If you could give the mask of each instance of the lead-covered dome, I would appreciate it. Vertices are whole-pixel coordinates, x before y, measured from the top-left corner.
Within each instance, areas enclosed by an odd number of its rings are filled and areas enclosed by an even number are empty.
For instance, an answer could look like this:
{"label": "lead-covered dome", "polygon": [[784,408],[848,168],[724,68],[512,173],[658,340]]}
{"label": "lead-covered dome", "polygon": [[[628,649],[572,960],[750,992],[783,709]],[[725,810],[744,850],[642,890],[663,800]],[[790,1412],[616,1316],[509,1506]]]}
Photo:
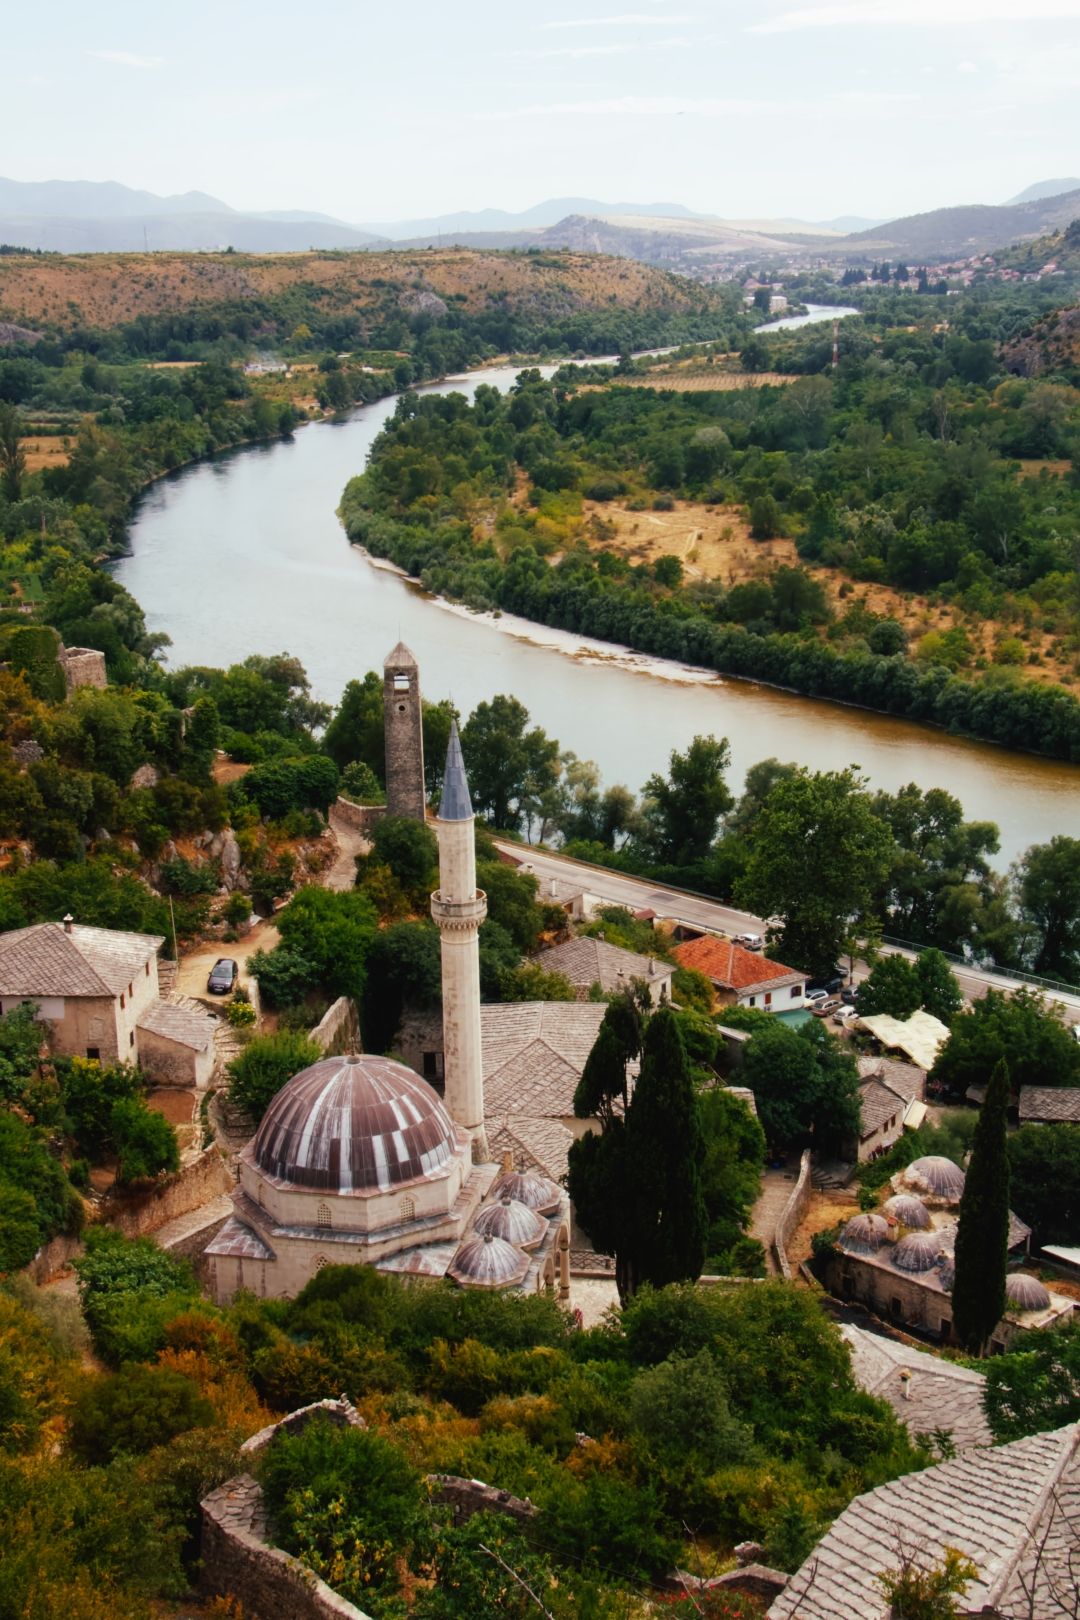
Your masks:
{"label": "lead-covered dome", "polygon": [[897,1243],[892,1254],[893,1265],[899,1270],[916,1273],[931,1271],[937,1264],[943,1252],[940,1236],[932,1230],[910,1232]]}
{"label": "lead-covered dome", "polygon": [[495,1200],[507,1195],[543,1216],[553,1214],[560,1208],[563,1196],[560,1187],[539,1172],[531,1170],[523,1171],[508,1170],[501,1174],[490,1189],[490,1196]]}
{"label": "lead-covered dome", "polygon": [[489,1233],[470,1237],[460,1244],[447,1270],[447,1275],[465,1287],[498,1289],[521,1284],[528,1272],[530,1262],[527,1256],[504,1239]]}
{"label": "lead-covered dome", "polygon": [[1049,1292],[1038,1279],[1024,1273],[1016,1273],[1008,1276],[1006,1280],[1006,1308],[1019,1312],[1042,1311],[1050,1308],[1051,1300]]}
{"label": "lead-covered dome", "polygon": [[965,1184],[964,1172],[951,1160],[944,1156],[930,1155],[914,1160],[903,1172],[900,1179],[906,1186],[951,1203],[960,1199]]}
{"label": "lead-covered dome", "polygon": [[888,1198],[882,1206],[883,1212],[894,1219],[900,1224],[912,1230],[927,1230],[932,1226],[930,1213],[920,1198],[913,1194],[899,1194]]}
{"label": "lead-covered dome", "polygon": [[889,1230],[887,1220],[875,1213],[861,1213],[850,1218],[842,1228],[838,1241],[839,1246],[844,1252],[855,1255],[875,1254],[887,1240]]}
{"label": "lead-covered dome", "polygon": [[298,1073],[273,1097],[252,1144],[252,1159],[267,1176],[289,1185],[334,1193],[380,1192],[439,1173],[451,1161],[457,1146],[455,1125],[434,1090],[407,1067],[383,1056],[355,1055],[326,1057]]}
{"label": "lead-covered dome", "polygon": [[548,1229],[547,1222],[534,1210],[505,1193],[499,1202],[486,1205],[478,1212],[473,1223],[474,1232],[482,1236],[487,1233],[503,1239],[518,1248],[529,1250],[538,1246]]}

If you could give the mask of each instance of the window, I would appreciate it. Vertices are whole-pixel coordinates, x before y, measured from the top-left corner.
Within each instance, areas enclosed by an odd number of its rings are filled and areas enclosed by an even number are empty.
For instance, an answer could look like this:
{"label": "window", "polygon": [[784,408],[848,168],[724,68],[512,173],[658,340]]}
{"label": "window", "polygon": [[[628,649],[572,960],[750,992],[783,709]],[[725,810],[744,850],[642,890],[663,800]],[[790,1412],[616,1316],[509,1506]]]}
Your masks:
{"label": "window", "polygon": [[130,982],[128,988],[128,997],[130,998],[133,994],[133,982]]}
{"label": "window", "polygon": [[891,1313],[894,1318],[901,1318],[903,1313],[902,1302],[900,1298],[894,1296],[890,1302],[890,1309]]}
{"label": "window", "polygon": [[147,961],[144,968],[145,976],[148,977],[150,976],[150,965],[149,961]]}
{"label": "window", "polygon": [[129,1048],[134,1047],[135,1041],[135,1035],[133,1030],[129,1034]]}
{"label": "window", "polygon": [[444,1056],[442,1052],[436,1051],[424,1051],[422,1059],[422,1067],[423,1077],[429,1081],[442,1081],[444,1077]]}
{"label": "window", "polygon": [[410,689],[410,679],[406,674],[394,674],[393,681],[393,689],[395,693],[408,693]]}
{"label": "window", "polygon": [[318,1272],[326,1266],[327,1262],[325,1256],[320,1255],[315,1258],[314,1267],[315,1272]]}
{"label": "window", "polygon": [[126,1004],[124,992],[121,992],[119,1000],[121,1009],[124,1009]]}
{"label": "window", "polygon": [[100,1048],[95,1046],[88,1046],[86,1050],[86,1058],[94,1060],[100,1060]]}
{"label": "window", "polygon": [[772,1001],[772,992],[766,992],[764,996],[764,1005],[767,1007],[771,1005]]}
{"label": "window", "polygon": [[801,985],[791,986],[790,995],[791,999],[797,999],[801,997],[803,992],[803,986]]}
{"label": "window", "polygon": [[752,1007],[756,1006],[756,997],[754,996],[749,997],[748,1006]]}
{"label": "window", "polygon": [[410,1197],[403,1197],[400,1204],[401,1218],[403,1222],[412,1222],[415,1218],[415,1201]]}
{"label": "window", "polygon": [[317,1207],[316,1218],[316,1224],[319,1228],[328,1229],[332,1226],[331,1210],[328,1205],[322,1203]]}

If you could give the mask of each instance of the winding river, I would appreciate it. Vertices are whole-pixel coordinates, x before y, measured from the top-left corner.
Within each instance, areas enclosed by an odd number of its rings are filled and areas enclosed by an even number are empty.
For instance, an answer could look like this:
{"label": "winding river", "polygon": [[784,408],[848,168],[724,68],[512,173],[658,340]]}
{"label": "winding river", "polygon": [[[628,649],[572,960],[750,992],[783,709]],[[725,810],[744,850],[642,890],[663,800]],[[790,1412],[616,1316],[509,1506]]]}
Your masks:
{"label": "winding river", "polygon": [[[355,410],[345,420],[307,425],[291,439],[250,447],[182,470],[148,489],[131,526],[131,554],[116,565],[116,575],[143,606],[149,629],[170,635],[172,664],[228,665],[252,653],[288,651],[303,660],[316,696],[336,703],[346,682],[376,667],[399,638],[411,646],[420,661],[424,691],[432,699],[449,695],[464,713],[497,692],[514,693],[562,747],[597,762],[606,783],[621,781],[636,790],[699,732],[727,736],[731,746],[733,787],[739,788],[748,765],[769,755],[826,770],[858,764],[874,786],[892,790],[907,782],[945,787],[962,801],[968,817],[993,820],[1001,827],[1000,864],[1080,822],[1080,768],[973,743],[899,720],[720,677],[510,618],[479,617],[429,596],[347,544],[335,513],[344,485],[364,464],[372,442],[396,406],[390,398]],[[515,369],[485,369],[433,386],[471,394],[479,383],[510,386]],[[774,327],[833,317],[814,309]]]}

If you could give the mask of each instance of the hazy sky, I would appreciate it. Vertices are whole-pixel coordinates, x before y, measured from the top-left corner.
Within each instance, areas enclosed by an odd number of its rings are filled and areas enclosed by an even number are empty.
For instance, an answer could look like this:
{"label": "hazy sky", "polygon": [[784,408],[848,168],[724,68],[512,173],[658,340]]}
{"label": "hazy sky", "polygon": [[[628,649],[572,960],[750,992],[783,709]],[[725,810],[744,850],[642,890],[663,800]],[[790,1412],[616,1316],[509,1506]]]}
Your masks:
{"label": "hazy sky", "polygon": [[45,0],[9,9],[0,54],[0,173],[15,179],[112,179],[161,193],[201,188],[242,209],[305,207],[368,222],[493,205],[516,210],[551,196],[580,195],[611,201],[674,201],[729,217],[827,217],[845,212],[884,217],[962,201],[1001,202],[1034,180],[1080,173],[1080,0],[626,0],[534,0],[319,0],[305,5],[281,0],[188,0],[169,6],[141,0]]}

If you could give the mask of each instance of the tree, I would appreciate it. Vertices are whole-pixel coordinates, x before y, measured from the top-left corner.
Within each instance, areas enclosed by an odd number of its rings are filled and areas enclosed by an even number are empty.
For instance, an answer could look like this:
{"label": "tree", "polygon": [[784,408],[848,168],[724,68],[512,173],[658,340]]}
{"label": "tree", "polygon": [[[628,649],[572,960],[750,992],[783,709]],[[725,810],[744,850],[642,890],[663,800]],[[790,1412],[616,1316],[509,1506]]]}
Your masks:
{"label": "tree", "polygon": [[986,1370],[984,1407],[995,1441],[1001,1443],[1056,1429],[1080,1420],[1080,1326],[1074,1318],[1052,1332],[1025,1334],[1022,1349],[991,1359]]}
{"label": "tree", "polygon": [[337,892],[316,886],[307,886],[299,890],[277,919],[283,945],[313,964],[320,985],[332,996],[345,995],[359,1001],[363,992],[367,954],[377,932],[377,919],[370,899],[360,890]]}
{"label": "tree", "polygon": [[702,1190],[708,1220],[707,1249],[709,1269],[727,1273],[738,1263],[739,1245],[744,1241],[751,1213],[759,1192],[765,1157],[765,1136],[760,1124],[742,1099],[716,1084],[698,1094],[703,1141]]}
{"label": "tree", "polygon": [[785,959],[800,970],[816,974],[830,974],[838,955],[850,943],[853,931],[872,914],[873,902],[892,860],[893,842],[888,828],[874,812],[857,772],[851,769],[840,772],[804,773],[778,782],[759,814],[750,841],[750,853],[746,871],[736,886],[736,903],[763,916],[779,916],[778,946]]}
{"label": "tree", "polygon": [[126,1098],[117,1102],[111,1112],[109,1124],[110,1134],[117,1158],[117,1181],[122,1185],[151,1180],[160,1174],[178,1170],[180,1161],[176,1133],[173,1126],[162,1114],[150,1109],[142,1098]]}
{"label": "tree", "polygon": [[894,1620],[955,1620],[965,1612],[955,1600],[961,1598],[970,1582],[977,1579],[979,1573],[975,1565],[954,1547],[945,1546],[940,1564],[926,1568],[914,1551],[908,1552],[901,1542],[898,1548],[902,1558],[899,1567],[882,1572],[876,1578],[890,1606],[889,1611]]}
{"label": "tree", "polygon": [[323,747],[340,769],[355,761],[363,762],[374,772],[380,784],[385,785],[385,753],[382,680],[376,672],[368,671],[362,681],[354,680],[347,683],[339,705],[323,736]]}
{"label": "tree", "polygon": [[1058,834],[1046,844],[1031,847],[1012,870],[1012,882],[1021,919],[1029,931],[1028,957],[1035,973],[1080,984],[1080,839]]}
{"label": "tree", "polygon": [[810,1135],[832,1145],[857,1132],[859,1123],[858,1072],[853,1058],[816,1020],[796,1031],[771,1018],[752,1034],[744,1049],[741,1081],[753,1091],[763,1130],[769,1143],[791,1143]]}
{"label": "tree", "polygon": [[900,955],[890,954],[879,959],[866,979],[859,985],[858,1006],[860,1015],[888,1014],[900,1020],[909,1018],[922,1004],[921,988],[916,967]]}
{"label": "tree", "polygon": [[983,947],[985,935],[999,924],[994,905],[995,896],[989,859],[999,848],[998,828],[991,822],[965,822],[961,802],[942,788],[925,790],[909,783],[893,794],[879,792],[872,797],[872,809],[890,828],[896,845],[882,894],[890,931],[902,938],[960,952],[966,943]]}
{"label": "tree", "polygon": [[954,1018],[950,1038],[941,1050],[929,1077],[950,1095],[962,1098],[970,1085],[984,1085],[996,1063],[1005,1061],[1013,1086],[1018,1090],[1027,1085],[1044,1086],[1080,1084],[1080,1044],[1072,1036],[1060,1008],[1024,986],[1011,994],[992,990]]}
{"label": "tree", "polygon": [[[591,1131],[571,1147],[569,1186],[582,1226],[606,1252],[614,1252],[620,1299],[625,1303],[644,1282],[660,1287],[670,1282],[697,1279],[705,1258],[706,1216],[700,1181],[702,1142],[697,1100],[677,1018],[668,1007],[653,1014],[645,1033],[640,1073],[624,1118],[612,1113],[600,1137]],[[609,1088],[619,1081],[612,1043],[613,1026],[609,1025],[602,1059],[590,1073],[589,1087]],[[593,1100],[581,1094],[582,1107]]]}
{"label": "tree", "polygon": [[476,707],[460,734],[474,807],[497,828],[515,832],[530,819],[538,797],[558,776],[558,744],[539,727],[528,728],[529,711],[515,698],[500,694]]}
{"label": "tree", "polygon": [[230,1100],[257,1120],[261,1119],[274,1095],[296,1074],[318,1061],[325,1055],[320,1047],[300,1032],[286,1030],[253,1038],[228,1065]]}
{"label": "tree", "polygon": [[177,1434],[213,1423],[214,1409],[193,1380],[172,1369],[134,1364],[87,1382],[77,1398],[72,1411],[68,1442],[73,1452],[86,1464],[99,1466],[121,1453],[140,1455],[175,1438]]}
{"label": "tree", "polygon": [[1033,1229],[1035,1245],[1040,1246],[1050,1243],[1073,1245],[1080,1244],[1080,1131],[1075,1124],[1029,1124],[1021,1126],[1008,1140],[1012,1203],[1016,1211]]}
{"label": "tree", "polygon": [[688,865],[705,858],[713,844],[721,816],[735,803],[723,775],[731,761],[728,740],[696,735],[685,752],[671,751],[667,779],[654,773],[644,786],[647,824],[643,836],[658,861],[666,864]]}
{"label": "tree", "polygon": [[26,472],[26,455],[21,443],[21,419],[18,411],[12,403],[0,402],[0,490],[9,502],[14,503],[20,500],[23,479]]}
{"label": "tree", "polygon": [[981,1355],[1005,1309],[1005,1284],[1008,1254],[1009,1210],[1009,1160],[1006,1148],[1010,1085],[1007,1065],[1000,1059],[993,1070],[979,1117],[959,1209],[955,1241],[955,1280],[952,1292],[954,1327],[961,1344],[970,1352]]}
{"label": "tree", "polygon": [[963,996],[956,979],[943,953],[934,946],[919,953],[915,966],[919,986],[922,1009],[949,1026],[963,1006]]}
{"label": "tree", "polygon": [[362,858],[361,873],[379,864],[388,867],[414,906],[422,906],[437,883],[439,854],[436,836],[428,826],[410,817],[400,816],[385,816],[376,821],[370,836],[371,852]]}
{"label": "tree", "polygon": [[405,1008],[423,1010],[438,1007],[441,994],[441,952],[439,931],[430,920],[400,922],[381,930],[373,943],[368,960],[362,1018],[366,1049],[381,1052],[389,1050],[399,1028]]}

